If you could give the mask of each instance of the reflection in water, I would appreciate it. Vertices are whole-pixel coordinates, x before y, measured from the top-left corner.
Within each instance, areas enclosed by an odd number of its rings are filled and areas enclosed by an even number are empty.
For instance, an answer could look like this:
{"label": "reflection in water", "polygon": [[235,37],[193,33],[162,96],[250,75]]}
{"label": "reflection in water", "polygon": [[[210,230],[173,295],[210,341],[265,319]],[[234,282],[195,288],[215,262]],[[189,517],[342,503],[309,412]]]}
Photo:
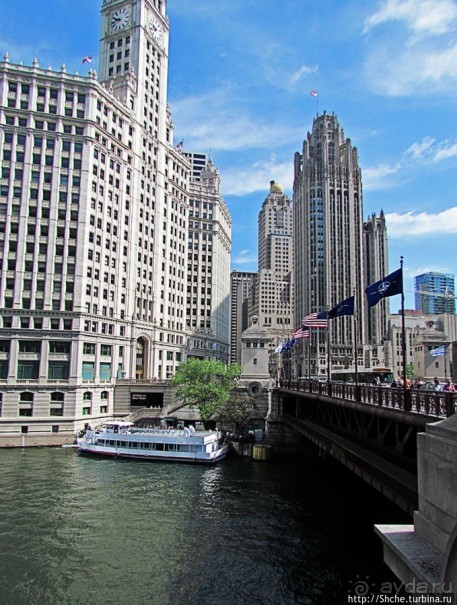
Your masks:
{"label": "reflection in water", "polygon": [[330,605],[345,602],[351,581],[368,575],[373,583],[393,579],[381,560],[381,547],[373,533],[373,522],[404,522],[402,514],[336,464],[313,457],[262,462],[231,458],[214,467],[85,458],[68,449],[1,450],[0,501],[0,592],[2,605],[71,605],[75,604],[108,605],[214,605],[263,604],[268,605],[311,604]]}

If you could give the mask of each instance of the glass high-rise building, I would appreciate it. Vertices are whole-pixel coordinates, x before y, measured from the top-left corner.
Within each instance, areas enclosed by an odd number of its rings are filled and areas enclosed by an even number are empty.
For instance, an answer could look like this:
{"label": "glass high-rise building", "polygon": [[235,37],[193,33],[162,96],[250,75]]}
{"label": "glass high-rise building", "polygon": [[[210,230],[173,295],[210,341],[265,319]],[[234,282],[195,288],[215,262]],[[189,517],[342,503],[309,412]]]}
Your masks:
{"label": "glass high-rise building", "polygon": [[454,275],[435,272],[428,272],[415,277],[414,281],[415,285],[415,308],[425,314],[430,314],[455,313],[455,280]]}

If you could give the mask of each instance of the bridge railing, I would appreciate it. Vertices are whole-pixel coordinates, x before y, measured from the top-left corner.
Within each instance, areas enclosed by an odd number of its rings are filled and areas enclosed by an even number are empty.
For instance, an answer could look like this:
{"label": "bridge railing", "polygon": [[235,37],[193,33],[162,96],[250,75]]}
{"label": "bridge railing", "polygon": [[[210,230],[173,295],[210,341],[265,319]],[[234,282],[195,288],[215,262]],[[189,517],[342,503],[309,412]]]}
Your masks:
{"label": "bridge railing", "polygon": [[405,390],[401,387],[381,387],[369,385],[333,382],[305,381],[280,381],[278,386],[282,389],[326,396],[338,399],[371,405],[375,405],[385,408],[441,418],[446,418],[456,413],[457,405],[457,394],[450,392],[439,392],[422,389],[409,388]]}

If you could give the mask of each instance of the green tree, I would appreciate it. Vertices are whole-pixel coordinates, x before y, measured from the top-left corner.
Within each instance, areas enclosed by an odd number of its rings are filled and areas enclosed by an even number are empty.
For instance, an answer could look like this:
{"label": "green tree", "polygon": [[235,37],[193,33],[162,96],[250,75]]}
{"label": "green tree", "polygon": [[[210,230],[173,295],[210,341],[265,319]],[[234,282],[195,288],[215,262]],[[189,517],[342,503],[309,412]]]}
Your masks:
{"label": "green tree", "polygon": [[208,421],[216,411],[229,400],[230,392],[234,387],[234,379],[240,375],[242,369],[236,364],[226,366],[222,362],[215,360],[206,360],[191,358],[185,363],[180,365],[172,381],[173,386],[177,386],[176,397],[182,404],[199,410],[200,416],[203,421]]}
{"label": "green tree", "polygon": [[415,374],[415,369],[413,364],[411,363],[409,363],[406,368],[406,375],[408,379],[410,379],[414,378]]}
{"label": "green tree", "polygon": [[216,410],[215,417],[218,423],[245,433],[249,427],[249,424],[251,413],[255,406],[255,399],[247,394],[243,395],[236,393],[230,397],[228,401]]}

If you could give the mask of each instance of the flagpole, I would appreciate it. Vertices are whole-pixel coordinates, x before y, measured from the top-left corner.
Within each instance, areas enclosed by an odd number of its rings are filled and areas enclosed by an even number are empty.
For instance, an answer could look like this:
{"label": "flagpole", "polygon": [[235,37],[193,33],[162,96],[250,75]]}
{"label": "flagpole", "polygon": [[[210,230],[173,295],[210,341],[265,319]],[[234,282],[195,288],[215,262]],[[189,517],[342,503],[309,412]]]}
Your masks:
{"label": "flagpole", "polygon": [[403,372],[403,386],[404,404],[406,404],[406,396],[407,392],[406,375],[407,375],[406,368],[406,338],[405,315],[405,303],[403,283],[403,255],[400,258],[400,263],[402,279],[401,298],[401,308],[402,318],[401,322],[402,336],[402,350]]}
{"label": "flagpole", "polygon": [[311,381],[311,328],[309,328],[308,348],[308,380]]}
{"label": "flagpole", "polygon": [[330,383],[331,377],[331,363],[330,344],[330,323],[331,322],[327,321],[327,382]]}
{"label": "flagpole", "polygon": [[[353,341],[354,353],[353,351],[354,365],[355,376],[356,394],[358,390],[358,349],[357,326],[358,325],[357,318],[357,310],[358,312],[356,301],[356,289],[353,287],[354,303],[353,325],[354,335]],[[358,398],[356,395],[356,401]]]}

